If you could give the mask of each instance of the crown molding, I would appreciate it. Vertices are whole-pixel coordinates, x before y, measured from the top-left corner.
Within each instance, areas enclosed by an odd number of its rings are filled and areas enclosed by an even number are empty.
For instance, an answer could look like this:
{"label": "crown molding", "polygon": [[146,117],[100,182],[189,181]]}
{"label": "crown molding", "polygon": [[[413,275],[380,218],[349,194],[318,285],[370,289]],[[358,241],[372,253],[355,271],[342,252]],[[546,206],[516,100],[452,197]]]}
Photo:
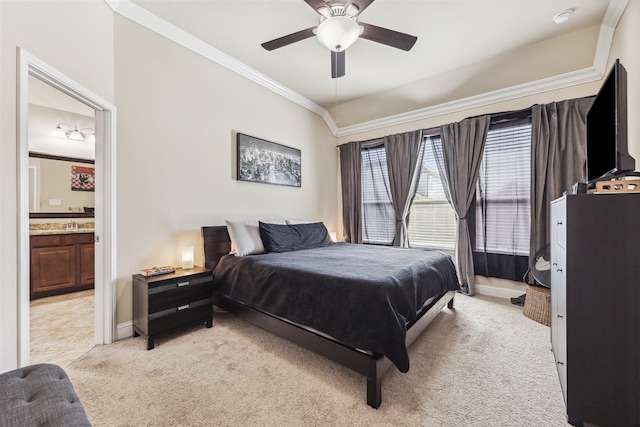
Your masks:
{"label": "crown molding", "polygon": [[627,5],[630,0],[610,0],[600,28],[593,65],[587,68],[466,98],[344,127],[339,128],[327,110],[305,97],[273,80],[254,69],[135,4],[128,0],[104,0],[114,12],[155,32],[206,58],[211,60],[297,104],[322,117],[328,127],[335,137],[340,137],[421,120],[468,109],[475,108],[581,84],[601,79],[605,70],[616,27]]}
{"label": "crown molding", "polygon": [[415,110],[409,112],[339,128],[336,136],[341,137],[382,128],[430,118],[506,101],[590,82],[601,78],[603,74],[602,70],[598,70],[593,67],[583,69],[563,74],[490,92]]}

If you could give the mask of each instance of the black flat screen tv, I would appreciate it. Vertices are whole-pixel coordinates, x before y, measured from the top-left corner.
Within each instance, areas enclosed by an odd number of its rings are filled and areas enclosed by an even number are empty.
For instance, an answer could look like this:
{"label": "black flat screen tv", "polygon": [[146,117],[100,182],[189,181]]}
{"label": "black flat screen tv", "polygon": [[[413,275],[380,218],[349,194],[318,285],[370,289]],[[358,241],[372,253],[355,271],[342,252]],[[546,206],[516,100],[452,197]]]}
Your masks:
{"label": "black flat screen tv", "polygon": [[635,159],[628,154],[627,127],[627,74],[625,69],[617,59],[596,96],[586,118],[587,148],[587,179],[589,184],[602,179],[614,178],[635,170]]}

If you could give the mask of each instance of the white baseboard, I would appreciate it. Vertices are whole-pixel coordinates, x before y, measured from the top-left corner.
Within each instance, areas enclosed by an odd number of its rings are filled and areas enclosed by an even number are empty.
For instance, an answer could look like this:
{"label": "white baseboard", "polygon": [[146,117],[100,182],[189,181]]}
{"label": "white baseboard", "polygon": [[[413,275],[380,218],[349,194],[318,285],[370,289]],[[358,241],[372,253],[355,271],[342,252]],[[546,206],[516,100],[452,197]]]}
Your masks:
{"label": "white baseboard", "polygon": [[504,287],[500,287],[487,285],[475,284],[475,290],[477,294],[495,297],[504,298],[513,298],[518,297],[526,293],[526,287],[522,290]]}
{"label": "white baseboard", "polygon": [[119,340],[131,337],[133,336],[133,323],[132,321],[128,321],[117,325],[116,330],[116,340]]}

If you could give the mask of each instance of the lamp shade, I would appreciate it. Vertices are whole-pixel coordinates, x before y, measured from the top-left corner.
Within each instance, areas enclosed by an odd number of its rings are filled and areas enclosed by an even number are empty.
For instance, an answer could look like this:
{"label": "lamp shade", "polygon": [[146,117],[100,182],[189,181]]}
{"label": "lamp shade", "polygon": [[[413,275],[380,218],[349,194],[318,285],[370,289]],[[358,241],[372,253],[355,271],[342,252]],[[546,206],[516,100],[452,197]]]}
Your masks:
{"label": "lamp shade", "polygon": [[61,124],[58,124],[52,133],[52,136],[64,138],[66,137],[66,131],[61,128]]}
{"label": "lamp shade", "polygon": [[194,250],[193,246],[185,246],[183,247],[182,248],[182,269],[192,269],[194,266]]}
{"label": "lamp shade", "polygon": [[336,52],[345,50],[353,44],[358,39],[360,31],[358,24],[355,20],[346,16],[334,16],[325,20],[318,26],[316,34],[319,41],[326,47],[331,50]]}
{"label": "lamp shade", "polygon": [[72,140],[79,141],[83,141],[84,139],[84,135],[76,128],[72,131],[67,132],[67,138]]}

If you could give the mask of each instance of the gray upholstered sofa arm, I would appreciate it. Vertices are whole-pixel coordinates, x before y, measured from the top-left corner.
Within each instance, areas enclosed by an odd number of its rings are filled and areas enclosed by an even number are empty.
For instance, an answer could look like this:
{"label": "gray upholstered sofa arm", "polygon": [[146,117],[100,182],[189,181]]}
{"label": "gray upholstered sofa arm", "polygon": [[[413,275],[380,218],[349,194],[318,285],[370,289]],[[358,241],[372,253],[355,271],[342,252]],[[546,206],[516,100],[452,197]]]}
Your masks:
{"label": "gray upholstered sofa arm", "polygon": [[49,364],[37,364],[0,374],[0,426],[91,426],[84,409],[65,371],[57,365]]}

